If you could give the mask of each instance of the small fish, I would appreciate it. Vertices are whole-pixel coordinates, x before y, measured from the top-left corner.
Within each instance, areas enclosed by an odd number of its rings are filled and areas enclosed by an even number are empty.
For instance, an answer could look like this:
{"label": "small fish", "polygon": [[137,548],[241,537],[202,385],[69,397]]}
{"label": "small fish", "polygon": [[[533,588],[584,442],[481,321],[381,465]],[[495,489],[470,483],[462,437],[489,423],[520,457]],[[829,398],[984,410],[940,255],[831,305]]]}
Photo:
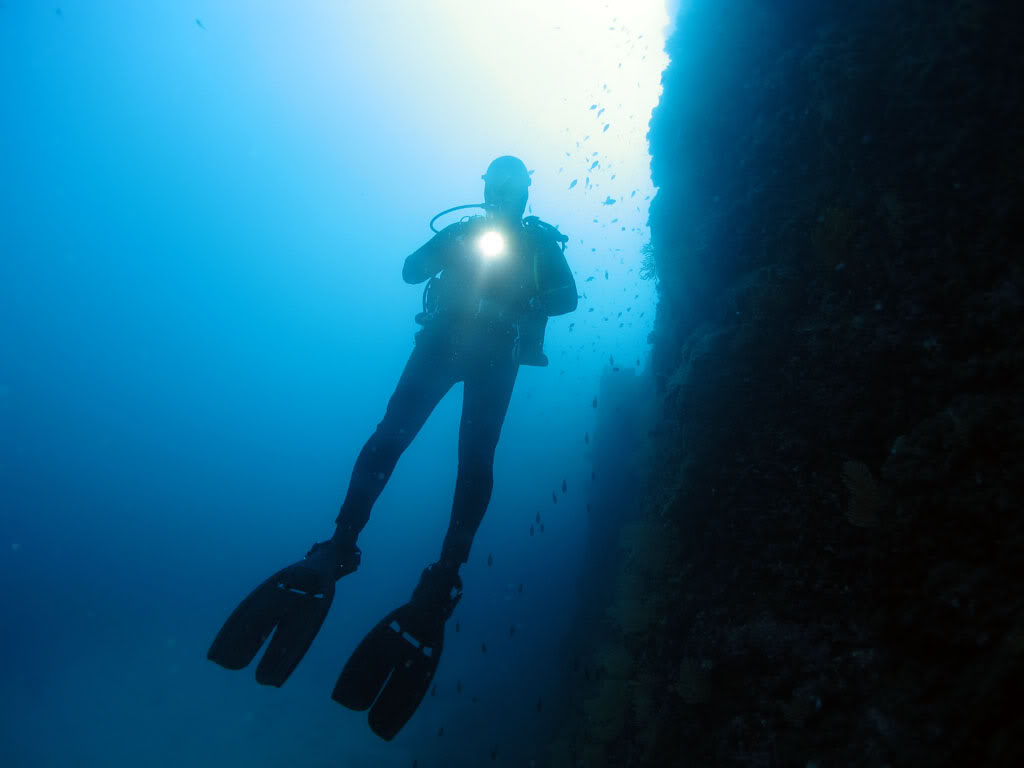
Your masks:
{"label": "small fish", "polygon": [[599,161],[595,160],[592,164],[588,170],[592,170],[598,167],[599,165]]}
{"label": "small fish", "polygon": [[541,523],[539,527],[540,534],[541,532],[542,534],[545,530],[545,527],[543,523]]}
{"label": "small fish", "polygon": [[492,761],[496,760],[497,755],[497,751],[496,748],[492,749],[490,755],[491,755],[491,759]]}
{"label": "small fish", "polygon": [[602,131],[603,132],[607,132],[610,126],[610,123],[607,123],[603,126]]}
{"label": "small fish", "polygon": [[590,282],[594,280],[595,278],[592,276],[590,276],[586,278],[585,282]]}
{"label": "small fish", "polygon": [[535,521],[536,523],[540,523],[540,516],[539,512],[537,512]]}
{"label": "small fish", "polygon": [[207,29],[201,20],[202,19],[196,18],[195,20],[195,24],[201,29],[205,30]]}
{"label": "small fish", "polygon": [[485,642],[481,642],[481,652],[486,654],[487,650],[487,646]]}
{"label": "small fish", "polygon": [[457,694],[462,692],[462,685],[460,680],[457,680],[456,685],[456,690]]}
{"label": "small fish", "polygon": [[592,104],[589,109],[592,110],[598,109],[596,104]]}
{"label": "small fish", "polygon": [[598,406],[598,402],[596,396],[593,399],[592,404],[592,406],[595,410]]}
{"label": "small fish", "polygon": [[600,116],[605,110],[605,108],[602,108],[598,111],[597,116],[597,117],[601,117]]}
{"label": "small fish", "polygon": [[563,479],[562,488],[562,490],[563,494],[567,492],[567,484],[565,479]]}
{"label": "small fish", "polygon": [[552,498],[553,504],[557,504],[558,502],[557,496],[555,491],[553,491],[552,494]]}
{"label": "small fish", "polygon": [[488,555],[487,562],[488,567],[491,567],[493,564],[493,555],[489,553]]}
{"label": "small fish", "polygon": [[445,727],[441,726],[438,731],[438,735],[439,737],[443,736],[444,732],[444,728]]}
{"label": "small fish", "polygon": [[458,620],[455,625],[455,631],[458,633],[460,630],[460,623]]}
{"label": "small fish", "polygon": [[434,684],[431,689],[431,696],[436,696],[436,692],[437,688],[436,684]]}
{"label": "small fish", "polygon": [[606,200],[601,204],[606,205],[610,205],[615,204],[616,200],[610,197],[611,196],[606,196]]}
{"label": "small fish", "polygon": [[536,707],[537,712],[541,712],[542,710],[543,705],[542,698],[538,698],[537,702]]}
{"label": "small fish", "polygon": [[584,440],[585,444],[589,444],[589,433],[585,431],[585,435]]}
{"label": "small fish", "polygon": [[478,697],[475,695],[471,697],[471,701],[474,705],[475,704],[478,702]]}
{"label": "small fish", "polygon": [[512,637],[516,634],[515,633],[516,629],[514,624],[510,625],[509,632],[509,636]]}
{"label": "small fish", "polygon": [[569,324],[569,331],[571,332],[573,329],[575,325],[575,323],[573,322]]}
{"label": "small fish", "polygon": [[532,524],[530,527],[530,536],[533,536],[534,534],[534,527]]}
{"label": "small fish", "polygon": [[573,179],[568,188],[570,190],[574,188],[578,183],[578,179]]}
{"label": "small fish", "polygon": [[610,365],[614,366],[614,360],[613,356],[610,355],[609,358]]}
{"label": "small fish", "polygon": [[604,274],[606,280],[610,279],[609,278],[609,272],[606,270]]}
{"label": "small fish", "polygon": [[521,583],[519,583],[518,588],[518,592],[521,593],[523,592],[523,584]]}

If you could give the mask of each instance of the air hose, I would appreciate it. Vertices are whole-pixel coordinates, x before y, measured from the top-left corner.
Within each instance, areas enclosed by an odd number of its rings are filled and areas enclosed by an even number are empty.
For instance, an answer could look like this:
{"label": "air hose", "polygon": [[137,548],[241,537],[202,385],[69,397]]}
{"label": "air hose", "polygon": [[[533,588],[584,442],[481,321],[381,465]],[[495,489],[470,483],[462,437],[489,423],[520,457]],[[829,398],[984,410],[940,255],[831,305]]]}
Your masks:
{"label": "air hose", "polygon": [[491,207],[491,206],[486,203],[481,203],[479,204],[470,204],[455,206],[442,211],[434,216],[430,221],[429,225],[431,230],[435,233],[440,233],[434,226],[435,221],[446,214],[459,210],[471,208],[480,208],[486,210]]}

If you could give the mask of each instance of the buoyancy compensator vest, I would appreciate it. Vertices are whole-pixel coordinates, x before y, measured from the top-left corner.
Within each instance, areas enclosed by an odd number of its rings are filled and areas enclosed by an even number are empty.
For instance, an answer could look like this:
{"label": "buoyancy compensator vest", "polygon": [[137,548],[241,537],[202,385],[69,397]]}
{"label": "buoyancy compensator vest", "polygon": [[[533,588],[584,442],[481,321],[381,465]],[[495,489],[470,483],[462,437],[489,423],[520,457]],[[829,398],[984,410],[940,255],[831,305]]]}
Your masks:
{"label": "buoyancy compensator vest", "polygon": [[[536,297],[549,288],[543,284],[545,271],[542,261],[545,257],[544,251],[554,246],[563,254],[569,238],[552,225],[535,216],[529,216],[522,219],[524,239],[530,250],[531,293]],[[519,364],[544,367],[550,362],[542,350],[548,317],[532,300],[527,309],[519,314],[513,321],[517,338],[516,343]],[[416,315],[415,321],[425,327],[443,311],[443,299],[439,276],[435,275],[426,282],[422,297],[422,311]],[[429,228],[436,233],[440,232],[433,226],[436,220],[447,213],[467,208],[487,208],[486,204],[471,204],[446,209],[431,219]],[[459,223],[466,224],[479,217],[464,217]]]}

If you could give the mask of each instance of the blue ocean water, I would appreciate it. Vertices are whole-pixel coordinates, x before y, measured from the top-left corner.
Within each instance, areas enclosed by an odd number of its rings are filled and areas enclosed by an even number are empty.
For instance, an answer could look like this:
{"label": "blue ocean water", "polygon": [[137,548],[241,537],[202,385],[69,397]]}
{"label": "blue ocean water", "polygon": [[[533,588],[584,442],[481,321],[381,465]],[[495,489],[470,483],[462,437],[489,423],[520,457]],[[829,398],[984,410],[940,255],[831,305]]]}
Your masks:
{"label": "blue ocean water", "polygon": [[[653,305],[652,287],[637,277],[647,202],[652,190],[622,181],[647,174],[648,156],[623,154],[622,147],[642,145],[648,114],[624,115],[603,77],[582,81],[567,110],[593,121],[590,103],[609,102],[594,134],[614,115],[634,136],[570,194],[569,176],[596,163],[583,136],[530,133],[531,116],[506,116],[496,81],[476,82],[471,62],[405,18],[412,6],[397,1],[371,9],[321,3],[298,10],[270,3],[5,3],[0,6],[0,580],[1,763],[11,766],[121,765],[385,766],[479,765],[496,753],[508,765],[541,761],[541,744],[555,729],[584,548],[590,461],[584,433],[594,437],[600,376],[613,358],[642,369]],[[401,460],[360,539],[362,566],[340,582],[331,614],[306,659],[282,689],[259,687],[248,670],[231,673],[205,660],[206,649],[226,615],[255,584],[330,534],[355,457],[381,416],[413,344],[421,288],[400,281],[403,258],[430,237],[425,223],[438,209],[481,199],[480,175],[493,156],[520,153],[535,171],[533,211],[574,236],[567,254],[583,298],[576,314],[551,321],[548,369],[522,369],[496,455],[494,496],[462,575],[466,591],[448,632],[436,691],[391,744],[371,734],[364,715],[343,709],[328,698],[335,679],[359,639],[384,613],[407,600],[423,567],[437,558],[448,520],[454,483],[461,384],[449,393]],[[380,39],[385,30],[402,32],[408,48]],[[528,533],[538,512],[545,521],[544,535]],[[438,36],[452,18],[437,12]]]}

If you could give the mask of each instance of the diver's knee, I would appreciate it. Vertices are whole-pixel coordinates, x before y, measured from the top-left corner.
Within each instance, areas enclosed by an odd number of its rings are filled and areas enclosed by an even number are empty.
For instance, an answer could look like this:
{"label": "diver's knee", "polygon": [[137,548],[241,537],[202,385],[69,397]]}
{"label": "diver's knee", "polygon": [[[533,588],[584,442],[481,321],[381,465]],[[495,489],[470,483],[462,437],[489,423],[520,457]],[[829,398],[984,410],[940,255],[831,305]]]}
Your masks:
{"label": "diver's knee", "polygon": [[411,443],[411,438],[403,428],[397,427],[381,422],[371,437],[368,444],[369,452],[375,455],[398,458]]}
{"label": "diver's knee", "polygon": [[484,482],[493,482],[493,462],[489,462],[484,458],[474,456],[460,459],[458,467],[458,473],[459,477],[475,483]]}

